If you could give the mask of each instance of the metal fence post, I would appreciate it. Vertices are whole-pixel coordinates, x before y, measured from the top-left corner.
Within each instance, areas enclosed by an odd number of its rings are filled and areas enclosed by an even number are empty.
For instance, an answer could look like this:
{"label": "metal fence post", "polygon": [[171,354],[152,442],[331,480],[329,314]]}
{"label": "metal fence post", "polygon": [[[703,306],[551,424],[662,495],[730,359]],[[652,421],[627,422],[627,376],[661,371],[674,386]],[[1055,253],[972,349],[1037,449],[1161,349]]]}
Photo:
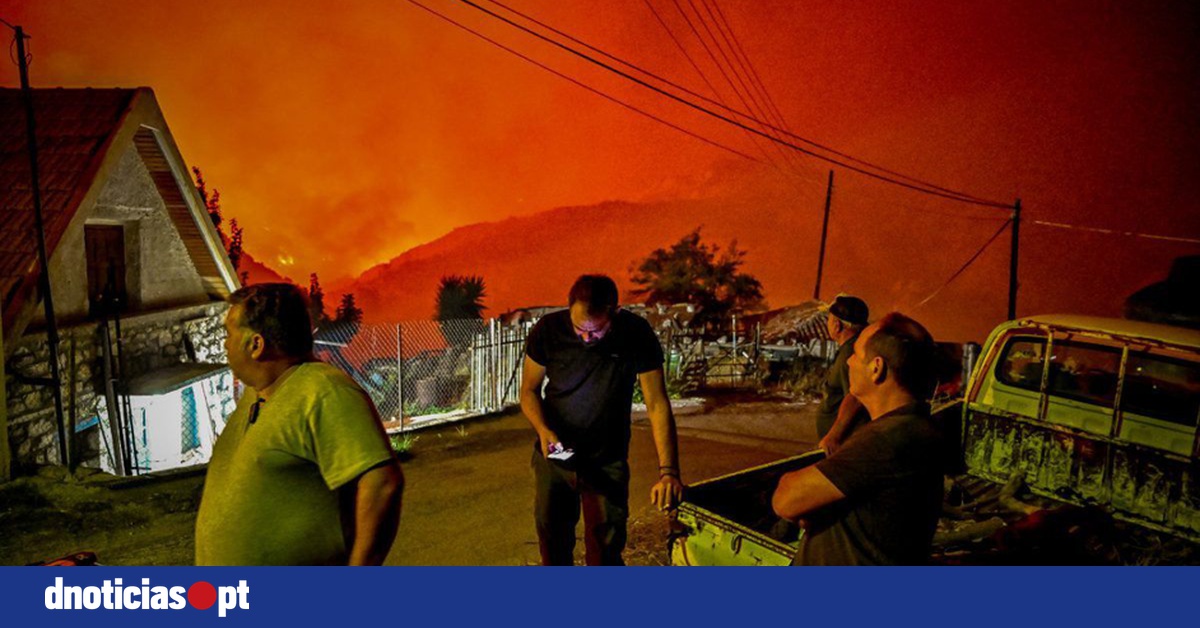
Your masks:
{"label": "metal fence post", "polygon": [[403,356],[403,339],[402,324],[396,323],[397,339],[397,343],[396,347],[397,355],[397,376],[396,380],[397,390],[397,419],[400,423],[402,432],[404,428],[404,400],[403,393],[404,379]]}
{"label": "metal fence post", "polygon": [[494,411],[500,407],[500,383],[501,377],[499,376],[501,355],[500,354],[500,331],[497,319],[493,318],[490,321],[492,332],[492,352],[493,358],[492,362],[493,366],[492,373],[492,404],[491,409]]}
{"label": "metal fence post", "polygon": [[477,329],[474,334],[472,344],[471,373],[472,380],[471,385],[473,398],[472,403],[472,409],[482,412],[484,404],[482,392],[482,379],[486,370],[482,354],[483,340],[483,329]]}
{"label": "metal fence post", "polygon": [[735,358],[737,354],[738,344],[737,321],[737,316],[735,312],[732,316],[731,330],[732,334],[732,353]]}

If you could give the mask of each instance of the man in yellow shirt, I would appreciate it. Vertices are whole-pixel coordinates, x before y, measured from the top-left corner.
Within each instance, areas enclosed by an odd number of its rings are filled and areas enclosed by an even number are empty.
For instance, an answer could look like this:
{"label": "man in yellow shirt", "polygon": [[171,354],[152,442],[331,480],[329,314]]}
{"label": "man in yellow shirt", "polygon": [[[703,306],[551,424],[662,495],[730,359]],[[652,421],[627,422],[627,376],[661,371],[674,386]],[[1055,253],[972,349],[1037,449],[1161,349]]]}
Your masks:
{"label": "man in yellow shirt", "polygon": [[342,371],[312,358],[312,330],[303,293],[291,284],[261,284],[243,288],[232,295],[225,322],[227,358],[232,372],[247,388],[213,448],[196,525],[196,565],[380,565],[393,543],[399,520],[403,478],[374,407],[367,394]]}

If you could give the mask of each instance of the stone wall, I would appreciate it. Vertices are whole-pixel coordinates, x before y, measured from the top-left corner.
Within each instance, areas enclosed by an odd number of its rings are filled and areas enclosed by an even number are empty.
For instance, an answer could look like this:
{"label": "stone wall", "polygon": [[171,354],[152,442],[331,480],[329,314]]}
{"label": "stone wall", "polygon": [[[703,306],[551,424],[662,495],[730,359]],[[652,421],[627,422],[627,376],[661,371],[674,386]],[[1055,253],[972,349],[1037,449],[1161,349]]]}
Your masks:
{"label": "stone wall", "polygon": [[[211,303],[139,315],[121,321],[122,350],[127,380],[179,362],[225,363],[223,318],[227,304]],[[44,332],[32,332],[16,342],[5,369],[10,446],[15,474],[36,465],[60,463],[52,389],[23,381],[22,377],[50,377],[49,346]],[[103,367],[103,333],[99,322],[60,329],[60,357],[64,418],[70,424],[81,424],[94,417],[107,416]],[[80,463],[84,466],[99,466],[98,454],[101,449],[101,436],[98,427],[88,429],[75,436],[72,450],[83,454]]]}

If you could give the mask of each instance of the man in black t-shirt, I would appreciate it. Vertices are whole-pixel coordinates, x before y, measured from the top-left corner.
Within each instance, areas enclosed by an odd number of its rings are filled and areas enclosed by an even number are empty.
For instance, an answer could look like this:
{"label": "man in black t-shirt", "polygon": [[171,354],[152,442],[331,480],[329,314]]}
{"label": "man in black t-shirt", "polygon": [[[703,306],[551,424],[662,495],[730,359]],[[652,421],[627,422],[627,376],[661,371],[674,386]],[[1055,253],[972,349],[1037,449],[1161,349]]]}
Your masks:
{"label": "man in black t-shirt", "polygon": [[646,403],[659,460],[659,480],[651,490],[651,501],[662,510],[676,506],[682,493],[678,464],[675,425],[665,386],[662,348],[650,325],[642,318],[618,308],[616,284],[607,276],[585,275],[576,280],[569,294],[569,309],[545,315],[528,336],[521,388],[521,408],[539,436],[531,460],[535,476],[535,516],[542,562],[546,565],[572,565],[576,527],[582,508],[587,565],[622,565],[628,514],[630,416],[634,383],[639,381]]}
{"label": "man in black t-shirt", "polygon": [[814,465],[782,476],[771,502],[776,513],[785,519],[798,520],[804,530],[794,564],[805,565],[921,564],[927,562],[942,500],[941,436],[929,420],[929,409],[925,402],[933,392],[935,380],[933,339],[918,322],[894,312],[863,330],[848,361],[850,392],[867,408],[872,421],[856,430],[832,455]]}

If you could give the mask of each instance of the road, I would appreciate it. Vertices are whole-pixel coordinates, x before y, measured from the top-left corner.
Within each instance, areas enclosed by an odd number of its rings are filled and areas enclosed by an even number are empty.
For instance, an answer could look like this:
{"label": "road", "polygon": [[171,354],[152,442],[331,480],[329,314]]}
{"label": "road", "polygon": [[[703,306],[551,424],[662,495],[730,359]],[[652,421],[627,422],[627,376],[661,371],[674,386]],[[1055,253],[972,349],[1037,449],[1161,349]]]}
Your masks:
{"label": "road", "polygon": [[[519,411],[508,414],[420,432],[413,449],[415,456],[404,465],[408,485],[398,539],[387,561],[387,565],[525,565],[539,562],[532,513],[532,473],[529,465],[534,434]],[[681,471],[686,484],[761,464],[807,449],[813,442],[811,408],[796,404],[723,404],[704,413],[679,416]],[[648,424],[643,418],[634,422],[631,450],[631,530],[626,560],[631,564],[663,564],[666,556],[666,517],[651,507],[648,494],[657,477],[657,461]]]}
{"label": "road", "polygon": [[[394,565],[522,565],[538,562],[532,514],[532,475],[529,464],[534,433],[517,412],[418,431],[413,458],[404,464],[408,484],[398,540],[386,563]],[[22,564],[84,550],[96,551],[102,563],[113,565],[188,565],[193,561],[194,520],[204,476],[202,469],[126,483],[102,474],[80,474],[79,479],[66,481],[64,469],[49,467],[38,477],[20,479],[0,486],[0,565]],[[682,474],[686,484],[763,463],[807,449],[813,428],[807,408],[795,404],[759,403],[711,403],[704,413],[679,415]],[[632,485],[630,540],[625,559],[631,564],[663,564],[666,559],[666,517],[649,506],[649,489],[657,477],[657,462],[647,422],[635,419],[631,449]]]}

